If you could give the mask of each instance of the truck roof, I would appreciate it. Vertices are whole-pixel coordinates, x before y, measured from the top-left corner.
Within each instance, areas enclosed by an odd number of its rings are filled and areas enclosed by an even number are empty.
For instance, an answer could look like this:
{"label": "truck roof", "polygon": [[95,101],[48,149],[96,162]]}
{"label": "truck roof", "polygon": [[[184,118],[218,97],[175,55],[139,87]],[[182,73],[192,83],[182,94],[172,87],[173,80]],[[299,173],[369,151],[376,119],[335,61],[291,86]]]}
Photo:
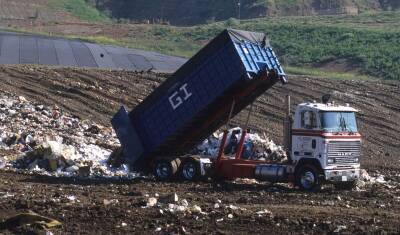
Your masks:
{"label": "truck roof", "polygon": [[344,105],[339,105],[332,103],[328,103],[326,104],[313,102],[310,102],[306,103],[302,103],[297,106],[299,106],[308,107],[315,110],[320,111],[334,111],[353,112],[357,112],[359,111],[354,108],[350,107],[349,105],[343,106]]}

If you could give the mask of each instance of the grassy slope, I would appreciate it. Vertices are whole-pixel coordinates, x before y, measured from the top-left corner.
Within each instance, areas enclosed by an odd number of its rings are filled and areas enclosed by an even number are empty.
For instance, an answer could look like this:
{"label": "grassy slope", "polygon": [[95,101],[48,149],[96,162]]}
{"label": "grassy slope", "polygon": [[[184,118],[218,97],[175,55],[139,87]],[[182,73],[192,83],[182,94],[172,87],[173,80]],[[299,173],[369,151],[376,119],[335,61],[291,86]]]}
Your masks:
{"label": "grassy slope", "polygon": [[96,22],[106,22],[110,20],[109,18],[95,8],[90,6],[91,5],[87,4],[85,0],[52,0],[52,2],[50,5],[51,8],[59,10],[64,10],[68,12],[74,16],[80,19],[85,21]]}
{"label": "grassy slope", "polygon": [[364,75],[389,79],[400,79],[400,53],[400,12],[365,14],[358,16],[281,17],[266,19],[250,20],[239,22],[234,20],[199,26],[182,28],[167,26],[140,26],[140,33],[136,33],[127,38],[118,41],[118,43],[128,46],[157,51],[168,54],[190,57],[210,39],[216,35],[223,29],[228,27],[265,32],[269,35],[273,46],[284,64],[299,67],[309,67],[334,61],[341,61]]}
{"label": "grassy slope", "polygon": [[[313,73],[328,77],[347,78],[353,78],[355,74],[314,71],[309,69],[334,61],[339,61],[350,66],[353,71],[359,72],[365,77],[378,77],[386,79],[400,79],[400,53],[400,12],[388,12],[384,13],[367,13],[357,16],[325,16],[303,17],[284,17],[266,18],[239,22],[235,19],[211,24],[192,27],[177,27],[162,25],[129,25],[131,33],[127,36],[116,38],[112,34],[86,37],[82,35],[66,35],[70,37],[81,38],[104,44],[114,44],[161,52],[167,54],[190,57],[223,29],[229,27],[265,32],[269,35],[273,46],[278,54],[280,59],[286,66],[290,72],[301,74]],[[84,0],[54,0],[54,6],[68,11],[79,18],[91,21],[109,21],[109,19],[94,9],[88,6]]]}
{"label": "grassy slope", "polygon": [[[159,51],[164,53],[190,57],[208,40],[213,37],[225,27],[229,27],[266,32],[272,40],[272,44],[279,56],[282,63],[292,66],[291,72],[306,73],[307,69],[302,70],[292,67],[311,67],[317,64],[319,65],[328,64],[337,61],[367,76],[400,80],[400,54],[400,12],[391,12],[391,13],[365,14],[358,16],[326,16],[304,17],[281,17],[268,19],[248,20],[240,23],[232,19],[225,22],[188,28],[178,28],[167,26],[150,27],[146,31],[129,38],[115,40],[107,37],[91,37],[85,39],[110,44],[120,44],[133,47]],[[89,21],[108,21],[109,19],[94,8],[89,6],[84,0],[55,0],[55,6],[62,8],[81,19]],[[279,0],[271,1],[260,0],[256,2],[277,6],[279,8],[299,5],[298,0],[284,1]],[[341,75],[336,77],[346,77]]]}

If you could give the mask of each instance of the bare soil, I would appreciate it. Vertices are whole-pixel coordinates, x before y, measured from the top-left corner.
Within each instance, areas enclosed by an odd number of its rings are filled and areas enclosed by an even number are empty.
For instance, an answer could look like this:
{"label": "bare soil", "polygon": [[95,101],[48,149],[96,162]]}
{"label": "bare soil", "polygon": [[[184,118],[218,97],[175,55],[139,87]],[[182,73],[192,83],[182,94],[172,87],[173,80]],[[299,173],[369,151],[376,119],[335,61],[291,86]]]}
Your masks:
{"label": "bare soil", "polygon": [[[0,220],[14,214],[30,210],[59,220],[64,225],[52,231],[56,234],[110,234],[155,233],[161,228],[161,233],[217,233],[221,234],[244,233],[343,233],[348,234],[381,233],[400,234],[400,161],[400,125],[400,83],[384,81],[347,81],[296,76],[292,76],[288,85],[277,85],[257,100],[251,122],[251,129],[264,132],[279,143],[281,139],[284,101],[286,94],[291,94],[294,104],[306,101],[319,100],[322,94],[331,93],[336,102],[348,103],[360,110],[358,117],[360,130],[364,138],[362,166],[372,172],[380,171],[393,185],[375,184],[360,191],[338,191],[329,186],[324,188],[321,193],[305,193],[286,185],[271,187],[265,184],[240,184],[229,182],[209,182],[189,183],[173,182],[161,183],[149,178],[132,180],[57,178],[0,171]],[[27,66],[0,66],[0,90],[23,96],[29,100],[48,105],[58,105],[63,109],[83,119],[93,119],[108,126],[110,118],[122,103],[132,109],[169,75],[136,72]],[[205,214],[189,213],[171,213],[165,210],[161,213],[167,206],[142,208],[146,195],[153,196],[157,193],[161,196],[174,193],[191,204],[200,206]],[[18,234],[32,232],[43,233],[30,225],[17,228],[9,228],[1,232]],[[235,118],[236,124],[245,121],[245,112]],[[257,212],[266,209],[273,214],[259,216]],[[104,205],[104,199],[119,201],[109,205]],[[217,200],[221,200],[220,208],[213,208]],[[68,199],[69,195],[77,196],[75,202]],[[229,209],[230,204],[243,209]]]}
{"label": "bare soil", "polygon": [[[278,84],[268,91],[258,99],[254,106],[255,111],[251,118],[250,126],[254,131],[264,132],[276,142],[281,143],[282,137],[285,98],[287,94],[292,97],[293,111],[296,103],[318,101],[323,94],[332,94],[333,100],[342,104],[347,103],[359,110],[358,116],[359,130],[363,136],[363,166],[369,169],[400,169],[400,82],[378,80],[368,81],[335,80],[301,76],[290,76],[289,84],[285,85]],[[30,100],[49,105],[57,104],[65,110],[84,119],[92,119],[104,125],[110,125],[110,119],[120,106],[124,105],[131,109],[140,102],[164,80],[168,75],[162,74],[122,71],[115,71],[92,69],[53,68],[25,65],[27,66],[0,66],[0,90],[24,96]],[[244,123],[247,111],[244,111],[235,118],[235,124]]]}
{"label": "bare soil", "polygon": [[[304,193],[286,186],[270,187],[263,184],[256,185],[238,184],[230,182],[217,182],[183,183],[179,182],[161,183],[150,179],[120,180],[57,178],[2,172],[0,179],[0,191],[10,193],[13,197],[0,197],[0,219],[4,219],[13,214],[30,211],[59,220],[63,225],[52,231],[57,234],[144,234],[169,233],[182,234],[192,233],[199,234],[284,234],[288,233],[327,234],[338,232],[344,234],[382,233],[395,234],[400,232],[400,216],[399,189],[389,189],[379,183],[364,191],[341,192],[328,187],[317,193]],[[191,212],[179,213],[169,213],[167,204],[163,204],[159,207],[142,208],[147,195],[151,197],[158,193],[161,197],[175,192],[182,199],[186,199],[190,206],[196,205],[201,207],[203,214]],[[31,232],[42,234],[41,230],[26,226],[9,228],[4,232],[20,234]],[[258,212],[266,209],[273,214],[258,216]],[[103,200],[114,200],[114,203],[106,205]],[[76,201],[69,200],[67,196],[76,196]],[[219,201],[220,208],[215,208],[215,204]]]}

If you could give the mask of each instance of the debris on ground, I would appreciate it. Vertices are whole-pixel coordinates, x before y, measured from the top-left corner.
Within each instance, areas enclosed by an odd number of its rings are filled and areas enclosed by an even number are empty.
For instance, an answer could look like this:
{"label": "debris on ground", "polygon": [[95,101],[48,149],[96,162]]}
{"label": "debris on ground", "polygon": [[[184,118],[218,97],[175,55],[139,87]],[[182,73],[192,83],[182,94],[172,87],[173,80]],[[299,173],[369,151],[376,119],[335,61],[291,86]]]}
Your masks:
{"label": "debris on ground", "polygon": [[148,198],[146,203],[146,207],[154,207],[157,203],[158,199],[157,201],[157,198],[153,197],[149,197],[151,198]]}
{"label": "debris on ground", "polygon": [[[112,128],[102,126],[90,120],[82,120],[65,112],[58,106],[47,106],[31,102],[24,97],[1,93],[0,98],[0,150],[4,153],[0,158],[0,168],[31,172],[40,174],[60,176],[97,177],[126,177],[130,178],[137,177],[138,173],[130,172],[128,167],[123,161],[122,150]],[[263,134],[261,138],[257,133],[251,133],[246,136],[242,157],[248,159],[254,159],[278,162],[284,162],[287,158],[284,150]],[[196,148],[195,153],[203,155],[216,156],[223,133],[217,131]],[[381,183],[389,186],[383,174],[378,174],[371,178],[366,171],[361,171],[361,179],[357,184],[358,188],[363,188],[368,184]],[[227,155],[236,153],[235,147],[241,135],[241,128],[234,128],[229,130],[228,141],[225,151]],[[242,184],[258,184],[255,179],[240,179],[235,183]],[[179,198],[175,197],[168,202],[176,204]]]}
{"label": "debris on ground", "polygon": [[117,167],[110,166],[108,159],[113,151],[118,149],[119,143],[112,129],[112,128],[102,126],[90,120],[80,120],[79,118],[64,112],[61,108],[55,105],[51,107],[29,102],[25,97],[2,94],[0,97],[0,150],[8,154],[3,154],[0,166],[3,168],[25,170],[43,174],[49,174],[59,176],[77,176],[86,177],[91,176],[122,177],[133,177],[136,175],[129,172],[128,167],[121,162]]}
{"label": "debris on ground", "polygon": [[119,203],[118,199],[113,199],[109,200],[107,199],[103,199],[103,203],[105,206],[114,205],[118,204]]}
{"label": "debris on ground", "polygon": [[256,179],[242,178],[238,178],[234,180],[234,183],[239,184],[251,184],[249,185],[255,184],[259,184],[259,183]]}
{"label": "debris on ground", "polygon": [[197,205],[193,205],[190,209],[191,212],[196,213],[201,213],[199,214],[203,213],[201,207]]}
{"label": "debris on ground", "polygon": [[21,213],[14,216],[12,216],[8,218],[0,224],[0,228],[3,229],[7,229],[11,230],[18,227],[26,225],[33,225],[38,227],[42,229],[50,229],[56,227],[61,226],[60,222],[54,219],[43,216],[40,215],[33,212],[28,212],[30,213]]}
{"label": "debris on ground", "polygon": [[[288,159],[286,153],[283,148],[283,147],[276,144],[263,133],[263,137],[256,133],[248,133],[245,139],[243,149],[242,158],[246,159],[263,160],[271,161],[279,163],[280,162],[284,162]],[[204,141],[196,148],[195,153],[196,154],[211,156],[217,156],[219,148],[219,146],[223,136],[223,132],[217,131]],[[241,128],[237,127],[229,130],[227,138],[227,144],[224,153],[228,155],[232,155],[236,153],[236,148],[238,144],[241,137]]]}
{"label": "debris on ground", "polygon": [[394,182],[390,180],[386,180],[384,175],[378,172],[372,172],[372,177],[365,169],[361,169],[360,173],[360,177],[358,181],[356,183],[356,189],[359,190],[363,190],[365,187],[370,186],[375,184],[379,184],[384,186],[388,188],[398,187],[399,186],[398,183]]}
{"label": "debris on ground", "polygon": [[179,200],[179,198],[177,194],[175,193],[171,194],[170,194],[159,198],[159,201],[163,203],[177,203]]}
{"label": "debris on ground", "polygon": [[336,233],[340,233],[342,231],[347,229],[347,226],[341,225],[337,226],[336,229],[332,232]]}
{"label": "debris on ground", "polygon": [[256,213],[259,217],[268,216],[273,217],[273,216],[272,212],[266,209],[258,211]]}

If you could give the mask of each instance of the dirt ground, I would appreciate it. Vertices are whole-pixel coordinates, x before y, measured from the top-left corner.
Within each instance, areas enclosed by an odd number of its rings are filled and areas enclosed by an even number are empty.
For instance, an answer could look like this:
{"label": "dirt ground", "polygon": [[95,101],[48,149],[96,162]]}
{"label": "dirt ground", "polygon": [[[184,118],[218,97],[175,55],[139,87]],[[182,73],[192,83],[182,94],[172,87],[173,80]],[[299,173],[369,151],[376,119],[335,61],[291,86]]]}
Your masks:
{"label": "dirt ground", "polygon": [[[281,143],[283,130],[284,106],[285,95],[290,95],[292,99],[292,109],[298,103],[316,100],[320,101],[322,94],[332,94],[334,100],[342,104],[347,103],[359,110],[358,118],[360,131],[363,136],[363,166],[370,170],[385,169],[400,169],[400,82],[379,80],[368,81],[333,80],[301,76],[291,76],[288,85],[277,84],[258,99],[254,106],[255,111],[251,118],[251,128],[259,132],[264,132],[277,143]],[[110,125],[110,119],[122,104],[131,109],[142,100],[168,76],[151,73],[91,69],[53,68],[25,65],[27,66],[0,66],[0,90],[24,96],[30,100],[49,105],[57,104],[65,110],[84,119],[92,119],[104,125]],[[235,124],[244,123],[247,112],[245,111],[236,117]]]}
{"label": "dirt ground", "polygon": [[[277,85],[257,100],[251,122],[252,129],[263,132],[279,143],[281,139],[284,99],[287,94],[291,95],[294,104],[304,101],[319,100],[324,93],[333,94],[334,100],[341,103],[348,103],[360,110],[358,117],[360,130],[364,138],[362,166],[371,172],[382,173],[390,184],[376,184],[357,191],[338,191],[329,186],[324,188],[321,193],[303,193],[287,185],[273,187],[263,184],[240,184],[229,182],[171,183],[159,183],[148,177],[134,180],[57,178],[0,171],[0,220],[14,214],[31,210],[39,214],[59,220],[63,226],[51,231],[56,234],[94,234],[167,233],[216,233],[220,234],[245,233],[343,233],[347,234],[380,233],[400,234],[400,134],[400,93],[400,83],[383,81],[344,81],[292,76],[288,85]],[[113,71],[27,66],[0,66],[0,90],[23,96],[29,100],[48,105],[56,104],[65,110],[83,119],[92,119],[108,126],[110,118],[122,103],[131,109],[163,81],[168,75],[122,71]],[[141,208],[147,196],[152,197],[157,193],[161,196],[176,192],[180,199],[186,199],[190,206],[199,205],[203,213],[194,212],[170,213],[167,204],[162,204],[158,207]],[[0,232],[13,233],[43,232],[29,226],[16,228],[9,228]],[[234,119],[237,124],[245,120],[245,112]],[[219,208],[215,208],[215,203],[219,203]],[[257,213],[266,209],[265,213]],[[73,201],[70,196],[76,196]]]}
{"label": "dirt ground", "polygon": [[[382,233],[395,234],[400,233],[400,190],[399,186],[388,189],[385,185],[377,184],[364,191],[341,192],[328,187],[317,193],[304,193],[286,186],[270,187],[263,184],[257,185],[239,184],[230,182],[172,183],[162,183],[149,179],[123,180],[96,180],[64,178],[53,178],[2,172],[0,176],[0,192],[8,192],[7,196],[0,195],[0,220],[15,213],[31,211],[59,220],[63,226],[51,231],[56,234],[170,234],[278,234],[296,233],[319,234],[341,233],[348,234]],[[162,197],[175,192],[180,199],[186,199],[190,207],[196,205],[201,208],[202,213],[192,212],[169,212],[167,203],[153,207],[143,208],[143,201],[157,194]],[[2,230],[8,233],[22,233],[35,232],[41,234],[40,230],[27,226]],[[400,184],[400,176],[391,178]],[[75,200],[67,199],[75,195]],[[267,214],[259,213],[267,209]],[[219,209],[214,204],[218,203]]]}

